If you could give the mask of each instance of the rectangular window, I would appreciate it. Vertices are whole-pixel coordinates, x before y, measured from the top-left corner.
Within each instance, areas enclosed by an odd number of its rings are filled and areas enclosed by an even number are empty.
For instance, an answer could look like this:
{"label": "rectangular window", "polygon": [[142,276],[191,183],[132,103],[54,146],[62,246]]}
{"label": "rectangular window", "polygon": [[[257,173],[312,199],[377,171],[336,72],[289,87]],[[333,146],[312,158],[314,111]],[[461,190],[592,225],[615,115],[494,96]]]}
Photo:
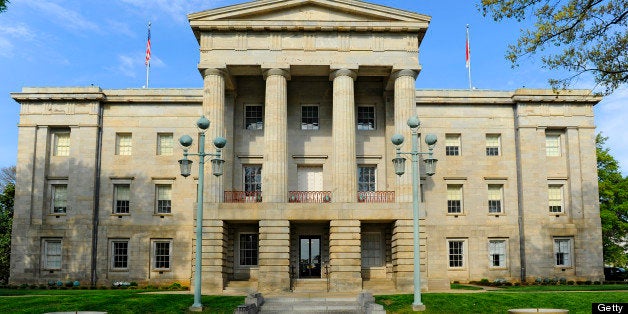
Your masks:
{"label": "rectangular window", "polygon": [[489,213],[502,213],[503,185],[493,184],[488,184],[488,209]]}
{"label": "rectangular window", "polygon": [[260,105],[245,105],[245,129],[250,130],[263,130],[263,107]]}
{"label": "rectangular window", "polygon": [[498,134],[487,134],[486,137],[486,155],[489,156],[499,156],[500,154],[500,135]]}
{"label": "rectangular window", "polygon": [[563,185],[548,185],[549,211],[551,213],[563,213]]}
{"label": "rectangular window", "polygon": [[171,185],[162,184],[164,185],[156,185],[156,213],[159,214],[171,213]]}
{"label": "rectangular window", "polygon": [[460,138],[461,138],[460,134],[446,134],[445,143],[445,151],[447,156],[456,156],[460,155],[460,150],[461,142]]}
{"label": "rectangular window", "polygon": [[244,190],[247,192],[261,192],[261,165],[248,165],[244,167]]}
{"label": "rectangular window", "polygon": [[357,106],[357,130],[375,130],[376,125],[375,124],[375,107],[371,106]]}
{"label": "rectangular window", "polygon": [[376,191],[376,166],[358,166],[358,191],[363,192],[372,191]]}
{"label": "rectangular window", "polygon": [[450,268],[460,268],[464,267],[464,240],[448,240],[448,259]]}
{"label": "rectangular window", "polygon": [[489,245],[488,249],[489,253],[489,263],[490,267],[506,267],[506,240],[500,239],[494,240],[489,240]]}
{"label": "rectangular window", "polygon": [[362,268],[371,267],[379,267],[383,266],[383,261],[382,244],[381,233],[377,232],[368,232],[362,234],[361,244],[362,248],[361,254],[362,262]]}
{"label": "rectangular window", "polygon": [[319,130],[319,107],[314,105],[302,105],[301,122],[301,130]]}
{"label": "rectangular window", "polygon": [[561,138],[560,134],[554,133],[546,133],[546,156],[554,157],[557,156],[561,156]]}
{"label": "rectangular window", "polygon": [[555,238],[554,241],[555,266],[563,266],[568,267],[572,266],[572,238]]}
{"label": "rectangular window", "polygon": [[156,270],[169,270],[171,267],[171,256],[172,252],[171,248],[172,240],[152,240],[153,250],[153,268]]}
{"label": "rectangular window", "polygon": [[116,136],[116,141],[115,154],[118,155],[123,155],[128,156],[132,155],[132,134],[130,133],[117,133]]}
{"label": "rectangular window", "polygon": [[119,214],[128,214],[130,211],[130,184],[114,184],[114,213]]}
{"label": "rectangular window", "polygon": [[111,241],[112,263],[112,269],[128,269],[128,253],[129,245],[128,240],[115,240]]}
{"label": "rectangular window", "polygon": [[239,234],[239,244],[240,242],[239,251],[239,264],[242,266],[256,266],[258,263],[258,234],[244,233]]}
{"label": "rectangular window", "polygon": [[457,214],[462,213],[462,195],[463,197],[462,189],[462,185],[451,185],[447,184],[447,205],[448,213],[453,214]]}
{"label": "rectangular window", "polygon": [[169,155],[167,156],[173,155],[174,145],[173,133],[159,133],[157,137],[157,155]]}
{"label": "rectangular window", "polygon": [[44,269],[57,270],[61,269],[62,263],[62,243],[61,239],[46,239],[43,241],[43,245],[44,255],[43,253],[44,262],[43,260]]}
{"label": "rectangular window", "polygon": [[53,156],[70,156],[70,131],[55,131],[53,134]]}
{"label": "rectangular window", "polygon": [[52,206],[51,210],[53,214],[66,213],[67,209],[67,184],[52,184],[51,187],[52,202]]}

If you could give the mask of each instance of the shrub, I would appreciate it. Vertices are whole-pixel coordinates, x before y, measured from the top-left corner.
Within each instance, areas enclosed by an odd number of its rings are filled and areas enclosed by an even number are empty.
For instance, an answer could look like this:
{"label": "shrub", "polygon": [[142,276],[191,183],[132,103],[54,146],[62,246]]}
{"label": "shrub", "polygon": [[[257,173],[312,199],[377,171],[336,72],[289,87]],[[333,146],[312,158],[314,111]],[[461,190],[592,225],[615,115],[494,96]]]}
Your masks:
{"label": "shrub", "polygon": [[488,279],[484,278],[480,280],[479,284],[482,285],[486,285],[486,286],[490,285],[490,283]]}
{"label": "shrub", "polygon": [[65,287],[73,287],[74,285],[72,281],[66,281],[65,283]]}
{"label": "shrub", "polygon": [[166,288],[169,290],[180,290],[182,289],[182,285],[180,283],[176,282],[174,283],[173,283]]}
{"label": "shrub", "polygon": [[576,285],[576,282],[572,280],[568,281],[567,280],[567,285]]}
{"label": "shrub", "polygon": [[28,288],[28,284],[20,284],[18,288],[19,289],[24,290],[22,289],[26,289]]}

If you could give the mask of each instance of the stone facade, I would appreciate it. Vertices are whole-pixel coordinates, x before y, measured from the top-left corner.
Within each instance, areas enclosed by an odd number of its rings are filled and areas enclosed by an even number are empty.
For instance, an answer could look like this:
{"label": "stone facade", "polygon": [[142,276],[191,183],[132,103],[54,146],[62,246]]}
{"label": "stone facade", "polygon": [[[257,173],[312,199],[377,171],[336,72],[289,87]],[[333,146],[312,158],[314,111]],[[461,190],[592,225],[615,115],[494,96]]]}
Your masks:
{"label": "stone facade", "polygon": [[[421,178],[422,191],[420,229],[422,290],[446,290],[451,281],[552,278],[593,281],[602,278],[601,230],[597,194],[593,107],[601,99],[586,91],[560,91],[523,89],[511,91],[414,90],[420,68],[417,51],[430,20],[427,16],[353,0],[261,0],[188,15],[200,47],[200,71],[205,86],[201,89],[174,89],[26,88],[11,96],[21,104],[11,283],[44,283],[50,280],[74,280],[101,285],[123,280],[156,285],[178,282],[189,286],[194,273],[196,189],[199,176],[180,177],[177,161],[182,156],[176,140],[184,134],[196,134],[195,122],[201,114],[211,119],[207,144],[218,135],[226,138],[224,175],[216,177],[205,167],[202,280],[205,293],[220,293],[239,282],[257,291],[284,292],[298,289],[297,282],[310,281],[329,291],[359,291],[376,283],[392,292],[413,290],[412,182],[409,174],[395,176],[391,161],[396,152],[389,139],[397,132],[411,138],[405,120],[416,114],[422,119],[421,134],[435,133],[439,139],[434,155],[440,162],[435,176]],[[196,152],[197,136],[190,150]]]}

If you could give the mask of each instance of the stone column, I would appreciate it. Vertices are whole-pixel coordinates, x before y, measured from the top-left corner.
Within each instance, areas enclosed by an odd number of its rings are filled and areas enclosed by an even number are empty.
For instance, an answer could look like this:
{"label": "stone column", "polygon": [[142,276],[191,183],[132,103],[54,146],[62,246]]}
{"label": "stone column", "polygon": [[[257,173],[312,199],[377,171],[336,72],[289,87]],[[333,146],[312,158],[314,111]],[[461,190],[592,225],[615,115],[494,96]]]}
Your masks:
{"label": "stone column", "polygon": [[[393,226],[392,243],[393,272],[397,290],[409,292],[413,290],[414,285],[413,281],[414,267],[413,226],[413,222],[410,218],[406,220],[396,220]],[[426,291],[428,284],[428,276],[425,265],[427,255],[425,251],[427,239],[425,233],[425,226],[422,222],[421,227],[422,231],[420,235],[421,273],[421,289]],[[439,261],[444,265],[445,261]]]}
{"label": "stone column", "polygon": [[330,77],[333,81],[333,96],[332,141],[333,150],[331,163],[333,166],[333,191],[332,200],[335,202],[356,202],[357,198],[357,179],[356,175],[357,171],[356,156],[356,124],[354,82],[357,77],[356,72],[348,69],[340,69],[332,72]]}
{"label": "stone column", "polygon": [[287,145],[287,81],[290,77],[289,71],[277,68],[266,70],[263,77],[266,79],[264,132],[265,148],[265,158],[263,168],[262,184],[263,194],[263,202],[278,203],[283,203],[287,201],[288,188],[287,167],[288,156]]}
{"label": "stone column", "polygon": [[[225,122],[225,77],[227,74],[224,70],[220,69],[209,68],[202,71],[204,79],[202,112],[210,121],[210,126],[206,134],[205,152],[216,152],[213,143],[214,138],[218,136],[226,137]],[[205,202],[214,203],[222,202],[223,198],[223,180],[224,176],[217,177],[212,174],[212,169],[210,161],[211,158],[206,159],[205,174],[205,193],[204,198]],[[228,143],[228,145],[233,145],[233,143]]]}
{"label": "stone column", "polygon": [[262,220],[259,224],[259,290],[262,292],[285,292],[290,290],[290,222],[286,220]]}
{"label": "stone column", "polygon": [[[402,150],[407,151],[411,151],[411,133],[410,129],[407,125],[408,118],[416,114],[416,95],[415,80],[418,74],[418,71],[407,69],[393,73],[394,85],[394,113],[395,133],[402,134],[405,139]],[[397,177],[396,196],[397,202],[412,202],[412,178],[410,166],[410,156],[405,156],[407,159],[406,174]]]}
{"label": "stone column", "polygon": [[362,288],[361,263],[361,224],[359,220],[332,220],[330,223],[330,242],[329,246],[330,254],[330,283],[331,291],[340,292],[347,292],[360,291]]}
{"label": "stone column", "polygon": [[[202,255],[203,255],[201,280],[203,293],[222,293],[226,280],[225,274],[226,252],[228,237],[227,232],[228,232],[226,223],[221,220],[213,220],[205,219],[203,222],[202,244],[203,248]],[[196,247],[194,247],[191,264],[195,266],[195,253]],[[193,272],[191,277],[194,278],[196,270],[192,265]],[[191,290],[193,290],[194,280],[191,280]],[[195,243],[194,236],[193,243]]]}

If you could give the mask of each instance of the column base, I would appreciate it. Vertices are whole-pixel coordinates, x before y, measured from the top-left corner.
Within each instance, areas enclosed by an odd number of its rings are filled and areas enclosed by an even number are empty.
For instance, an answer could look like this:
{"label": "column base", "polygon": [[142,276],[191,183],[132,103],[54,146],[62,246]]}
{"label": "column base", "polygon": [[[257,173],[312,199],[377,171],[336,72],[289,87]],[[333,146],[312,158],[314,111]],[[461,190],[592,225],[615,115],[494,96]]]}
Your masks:
{"label": "column base", "polygon": [[424,311],[426,310],[426,306],[424,304],[418,305],[414,305],[413,303],[412,307],[413,311],[417,312],[418,311]]}
{"label": "column base", "polygon": [[202,312],[204,310],[204,306],[200,305],[193,305],[188,308],[188,311],[193,312]]}

